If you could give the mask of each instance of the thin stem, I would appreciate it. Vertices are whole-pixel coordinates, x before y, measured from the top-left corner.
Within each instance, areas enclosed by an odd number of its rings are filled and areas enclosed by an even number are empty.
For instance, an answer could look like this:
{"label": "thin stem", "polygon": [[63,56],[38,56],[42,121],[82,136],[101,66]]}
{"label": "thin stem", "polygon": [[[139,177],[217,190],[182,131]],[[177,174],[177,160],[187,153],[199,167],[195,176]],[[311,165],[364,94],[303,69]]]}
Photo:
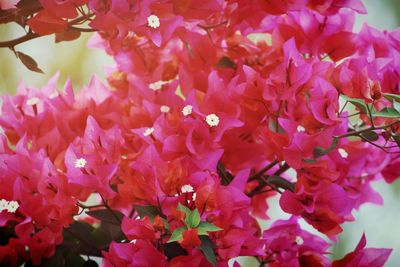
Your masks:
{"label": "thin stem", "polygon": [[273,161],[263,168],[258,172],[252,175],[248,178],[248,182],[250,182],[257,179],[261,176],[267,171],[273,167],[280,162],[278,161],[280,160],[275,160]]}
{"label": "thin stem", "polygon": [[108,204],[107,202],[101,194],[99,194],[103,202],[106,209],[109,210],[109,211],[119,223],[122,223],[121,219],[117,216]]}
{"label": "thin stem", "polygon": [[[36,38],[41,37],[42,36],[37,34],[30,31],[27,34],[21,37],[12,40],[1,42],[0,43],[0,48],[5,47],[7,47],[13,50],[15,46],[25,42]],[[75,28],[74,25],[85,21],[91,18],[95,14],[88,14],[88,15],[77,18],[73,20],[68,23],[68,28],[72,28],[84,32],[88,32],[88,29]]]}
{"label": "thin stem", "polygon": [[394,122],[387,125],[376,127],[371,127],[364,129],[356,131],[349,132],[349,133],[337,136],[334,137],[338,138],[342,138],[351,136],[355,136],[355,135],[359,136],[359,134],[372,130],[376,130],[389,128],[390,127],[398,123],[400,123],[400,120],[398,120]]}

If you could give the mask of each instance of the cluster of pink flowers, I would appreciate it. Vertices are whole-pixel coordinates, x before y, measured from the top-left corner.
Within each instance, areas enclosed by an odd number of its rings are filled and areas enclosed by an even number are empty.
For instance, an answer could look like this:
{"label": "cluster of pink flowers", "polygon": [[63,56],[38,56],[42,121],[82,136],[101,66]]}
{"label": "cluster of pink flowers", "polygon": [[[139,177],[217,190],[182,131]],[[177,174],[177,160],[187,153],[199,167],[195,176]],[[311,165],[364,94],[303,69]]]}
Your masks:
{"label": "cluster of pink flowers", "polygon": [[[268,266],[382,266],[392,250],[367,248],[364,236],[354,252],[332,263],[328,256],[331,244],[299,227],[298,218],[303,219],[334,242],[344,222],[353,220],[352,211],[367,202],[380,204],[383,200],[370,186],[370,182],[383,178],[390,183],[400,176],[398,147],[400,143],[400,31],[380,31],[365,24],[360,33],[353,33],[354,14],[366,12],[360,0],[250,0],[159,1],[151,0],[39,0],[44,8],[27,21],[33,32],[41,35],[71,31],[69,23],[82,17],[89,20],[89,26],[99,32],[91,45],[103,49],[115,58],[118,67],[109,73],[107,86],[95,79],[75,94],[69,81],[61,92],[57,90],[57,76],[40,90],[20,85],[16,96],[3,96],[0,123],[0,200],[15,204],[11,212],[2,207],[0,214],[0,262],[15,266],[27,261],[35,265],[61,255],[68,257],[83,255],[104,257],[103,266],[228,266],[228,261],[240,256],[252,256]],[[256,219],[268,219],[267,199],[281,193],[280,204],[282,210],[293,215],[289,220],[279,220],[263,232]],[[356,106],[361,123],[353,126],[348,118],[354,115],[342,110],[339,99],[344,103]],[[94,193],[98,202],[90,206],[84,202]],[[86,217],[75,217],[85,211]]]}

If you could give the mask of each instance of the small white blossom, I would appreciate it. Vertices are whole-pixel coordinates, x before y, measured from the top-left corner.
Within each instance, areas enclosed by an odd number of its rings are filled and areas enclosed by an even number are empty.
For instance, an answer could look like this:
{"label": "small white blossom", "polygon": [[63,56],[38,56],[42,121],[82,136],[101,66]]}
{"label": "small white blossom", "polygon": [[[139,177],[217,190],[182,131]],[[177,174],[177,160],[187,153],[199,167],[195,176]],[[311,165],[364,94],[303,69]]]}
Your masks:
{"label": "small white blossom", "polygon": [[338,151],[340,155],[344,158],[347,158],[348,157],[348,153],[343,148],[339,148]]}
{"label": "small white blossom", "polygon": [[182,110],[183,115],[186,116],[190,115],[192,112],[193,108],[194,107],[190,105],[186,105]]}
{"label": "small white blossom", "polygon": [[194,191],[193,187],[189,184],[185,184],[187,185],[183,185],[181,188],[181,192],[183,193],[187,193],[194,192]]}
{"label": "small white blossom", "polygon": [[15,212],[19,207],[19,205],[17,201],[9,201],[7,209],[7,211],[11,213],[15,213]]}
{"label": "small white blossom", "polygon": [[149,127],[151,128],[147,128],[144,132],[143,135],[145,136],[149,136],[154,132],[154,128],[153,127]]}
{"label": "small white blossom", "polygon": [[76,159],[75,164],[75,168],[84,168],[86,165],[87,161],[83,158],[78,158],[80,159]]}
{"label": "small white blossom", "polygon": [[149,84],[149,88],[154,91],[157,91],[161,89],[162,87],[166,82],[165,82],[161,80],[159,81],[157,81],[153,83]]}
{"label": "small white blossom", "polygon": [[302,126],[300,124],[297,128],[297,132],[304,132],[305,130],[306,129]]}
{"label": "small white blossom", "polygon": [[196,193],[193,193],[192,196],[192,201],[195,201],[196,199],[196,195],[197,197]]}
{"label": "small white blossom", "polygon": [[2,211],[7,209],[8,207],[8,201],[4,199],[1,199],[0,202],[0,212],[2,212]]}
{"label": "small white blossom", "polygon": [[32,105],[37,105],[39,102],[40,101],[39,98],[35,97],[31,97],[33,98],[29,98],[27,101],[27,105],[34,106]]}
{"label": "small white blossom", "polygon": [[295,242],[299,245],[302,245],[304,242],[303,238],[300,236],[296,236]]}
{"label": "small white blossom", "polygon": [[208,116],[207,114],[205,121],[206,119],[207,124],[211,127],[217,126],[219,123],[219,117],[215,114],[209,114]]}
{"label": "small white blossom", "polygon": [[155,15],[154,14],[150,15],[147,19],[148,23],[148,26],[155,29],[159,27],[160,25],[160,21],[158,17]]}
{"label": "small white blossom", "polygon": [[168,113],[170,111],[170,107],[166,105],[162,105],[160,108],[160,111],[163,113]]}

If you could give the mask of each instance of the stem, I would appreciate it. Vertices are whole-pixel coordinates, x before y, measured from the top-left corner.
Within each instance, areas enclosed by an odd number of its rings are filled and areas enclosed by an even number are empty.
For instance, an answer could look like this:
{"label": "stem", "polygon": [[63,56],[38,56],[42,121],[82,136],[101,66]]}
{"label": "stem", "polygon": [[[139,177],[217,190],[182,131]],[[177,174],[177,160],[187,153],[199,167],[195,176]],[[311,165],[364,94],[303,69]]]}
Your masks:
{"label": "stem", "polygon": [[364,129],[356,131],[349,132],[349,133],[337,136],[334,137],[338,138],[342,138],[352,136],[359,136],[359,134],[372,130],[376,130],[389,128],[390,127],[398,123],[400,123],[400,120],[398,120],[394,122],[387,125],[376,127],[371,127]]}
{"label": "stem", "polygon": [[[12,40],[1,42],[0,43],[0,48],[4,47],[8,47],[13,50],[15,46],[25,42],[42,36],[32,32],[33,31],[29,31],[27,34],[21,37]],[[77,18],[73,20],[68,23],[68,28],[72,28],[76,30],[78,30],[82,32],[88,32],[93,30],[91,29],[86,29],[78,28],[74,27],[75,24],[83,22],[93,16],[95,14],[88,14],[88,15]]]}
{"label": "stem", "polygon": [[77,206],[81,207],[83,209],[89,209],[93,208],[104,207],[104,204],[90,205],[85,205],[81,203],[77,202]]}
{"label": "stem", "polygon": [[106,200],[105,200],[101,194],[99,194],[103,202],[106,209],[109,210],[109,211],[120,224],[122,223],[121,219],[116,215],[108,204]]}
{"label": "stem", "polygon": [[250,182],[257,179],[261,176],[267,171],[273,167],[280,162],[278,160],[274,160],[258,172],[252,175],[248,178],[248,182]]}
{"label": "stem", "polygon": [[291,167],[285,162],[280,168],[281,169],[277,170],[274,174],[275,176],[279,176]]}

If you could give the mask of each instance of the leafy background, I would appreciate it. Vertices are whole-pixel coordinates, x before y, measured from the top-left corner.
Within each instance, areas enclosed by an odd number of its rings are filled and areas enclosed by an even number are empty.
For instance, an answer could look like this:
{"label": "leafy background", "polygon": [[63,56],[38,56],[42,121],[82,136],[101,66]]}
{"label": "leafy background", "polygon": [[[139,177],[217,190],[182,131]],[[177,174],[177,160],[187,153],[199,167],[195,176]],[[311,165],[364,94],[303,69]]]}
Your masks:
{"label": "leafy background", "polygon": [[[39,88],[46,84],[47,80],[58,72],[60,73],[59,86],[61,87],[69,77],[76,89],[88,83],[93,75],[98,76],[101,80],[105,81],[104,65],[113,66],[113,60],[101,50],[89,49],[85,47],[92,34],[83,34],[78,40],[55,44],[53,36],[48,36],[19,45],[16,49],[33,57],[46,74],[40,74],[29,71],[18,61],[9,49],[0,49],[0,94],[14,93],[18,85],[22,81],[29,87]],[[356,246],[363,232],[367,233],[368,247],[390,247],[394,250],[386,266],[391,267],[400,266],[400,214],[399,210],[400,198],[400,181],[396,181],[393,185],[388,185],[381,181],[373,184],[374,189],[380,193],[384,200],[384,206],[378,206],[367,204],[361,207],[359,211],[353,212],[356,222],[348,222],[343,225],[344,231],[339,237],[339,242],[333,246],[332,255],[334,259],[341,257]],[[400,26],[400,0],[363,0],[368,10],[369,14],[365,16],[358,16],[355,28],[357,32],[365,22],[377,28],[392,30]],[[16,25],[0,25],[0,40],[12,39],[23,35],[24,31]],[[278,203],[279,197],[269,200],[271,209],[268,215],[273,219],[267,222],[262,222],[263,227],[268,227],[273,220],[281,218],[286,218],[290,216],[281,211]],[[248,259],[241,259],[245,266],[258,266]],[[312,232],[317,233],[314,229],[302,221],[302,226]]]}

